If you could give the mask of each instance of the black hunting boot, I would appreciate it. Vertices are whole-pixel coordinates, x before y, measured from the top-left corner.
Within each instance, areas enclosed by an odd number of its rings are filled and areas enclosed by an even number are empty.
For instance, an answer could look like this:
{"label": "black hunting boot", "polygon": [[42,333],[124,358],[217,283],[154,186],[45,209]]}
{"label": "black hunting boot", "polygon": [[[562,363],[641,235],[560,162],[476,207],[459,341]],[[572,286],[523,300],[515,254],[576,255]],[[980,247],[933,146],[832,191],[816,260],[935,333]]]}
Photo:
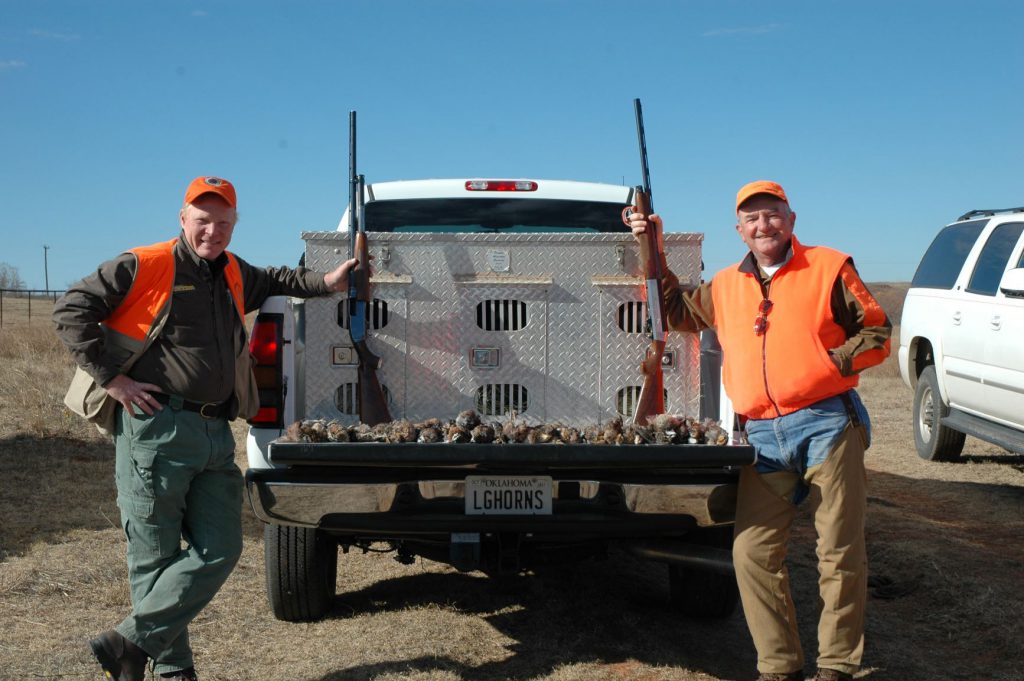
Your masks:
{"label": "black hunting boot", "polygon": [[110,630],[89,641],[90,648],[105,673],[106,678],[116,681],[144,681],[148,657],[146,652],[114,630]]}

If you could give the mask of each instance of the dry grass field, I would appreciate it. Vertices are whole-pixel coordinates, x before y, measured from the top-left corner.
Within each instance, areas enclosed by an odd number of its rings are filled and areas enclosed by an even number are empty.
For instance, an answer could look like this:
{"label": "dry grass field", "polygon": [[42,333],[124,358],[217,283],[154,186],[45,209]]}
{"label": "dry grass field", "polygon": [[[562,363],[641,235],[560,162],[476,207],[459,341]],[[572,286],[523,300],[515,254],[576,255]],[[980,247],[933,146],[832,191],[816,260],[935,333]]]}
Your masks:
{"label": "dry grass field", "polygon": [[[665,568],[620,557],[538,576],[493,580],[423,560],[405,567],[385,556],[344,554],[339,561],[339,596],[328,618],[314,624],[287,624],[273,620],[264,597],[261,527],[247,510],[245,554],[228,583],[191,629],[202,681],[235,681],[239,679],[477,681],[507,679],[561,681],[601,680],[668,681],[746,680],[756,677],[753,649],[740,612],[723,621],[689,621],[668,611]],[[963,679],[1021,680],[1024,676],[1020,593],[1024,579],[1024,458],[969,438],[964,464],[922,462],[914,453],[910,424],[911,395],[890,362],[864,377],[862,391],[874,420],[874,445],[868,452],[869,498],[868,544],[873,591],[869,604],[865,666],[857,678],[870,680]],[[65,411],[60,402],[72,368],[46,324],[0,328],[0,518],[0,679],[100,679],[85,643],[87,637],[118,622],[130,605],[115,501],[113,447]],[[816,582],[812,527],[806,509],[799,518],[789,561],[810,672],[815,648]],[[238,426],[238,463],[245,466],[243,429]]]}

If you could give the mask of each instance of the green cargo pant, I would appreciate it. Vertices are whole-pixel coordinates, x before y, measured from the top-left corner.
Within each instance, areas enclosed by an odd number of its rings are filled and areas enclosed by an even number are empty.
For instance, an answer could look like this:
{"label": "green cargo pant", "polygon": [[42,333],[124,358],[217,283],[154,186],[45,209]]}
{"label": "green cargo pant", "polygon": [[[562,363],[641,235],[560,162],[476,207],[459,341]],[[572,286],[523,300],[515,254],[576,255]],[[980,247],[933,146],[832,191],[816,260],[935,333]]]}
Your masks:
{"label": "green cargo pant", "polygon": [[234,441],[226,419],[206,419],[194,412],[177,410],[168,405],[150,417],[137,410],[135,418],[119,409],[115,434],[117,491],[122,525],[127,538],[127,559],[133,610],[116,630],[147,652],[154,661],[154,671],[162,674],[193,666],[187,626],[212,599],[231,572],[241,554],[241,474],[234,462]]}

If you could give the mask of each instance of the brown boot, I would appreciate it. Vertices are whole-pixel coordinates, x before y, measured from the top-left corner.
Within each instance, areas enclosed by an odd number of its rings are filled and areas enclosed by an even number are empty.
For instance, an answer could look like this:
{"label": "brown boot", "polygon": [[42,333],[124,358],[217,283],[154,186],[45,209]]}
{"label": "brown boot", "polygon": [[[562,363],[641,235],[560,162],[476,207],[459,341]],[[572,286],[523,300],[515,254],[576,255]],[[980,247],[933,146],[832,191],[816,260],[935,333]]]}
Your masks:
{"label": "brown boot", "polygon": [[796,671],[789,673],[762,673],[758,676],[757,681],[804,681],[803,671]]}
{"label": "brown boot", "polygon": [[851,674],[828,668],[818,668],[818,669],[813,681],[852,681],[853,677]]}
{"label": "brown boot", "polygon": [[90,648],[105,673],[106,678],[116,681],[144,681],[148,657],[146,652],[114,630],[110,630],[89,641]]}

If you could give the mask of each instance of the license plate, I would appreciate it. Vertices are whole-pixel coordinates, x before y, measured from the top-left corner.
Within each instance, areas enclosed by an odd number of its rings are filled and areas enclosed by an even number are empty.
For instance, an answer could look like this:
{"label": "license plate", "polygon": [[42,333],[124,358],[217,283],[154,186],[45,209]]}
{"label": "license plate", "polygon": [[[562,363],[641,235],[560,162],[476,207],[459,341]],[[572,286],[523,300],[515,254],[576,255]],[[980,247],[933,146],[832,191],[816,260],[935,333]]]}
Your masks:
{"label": "license plate", "polygon": [[552,478],[545,476],[467,476],[465,484],[465,514],[470,515],[550,515],[552,511]]}

